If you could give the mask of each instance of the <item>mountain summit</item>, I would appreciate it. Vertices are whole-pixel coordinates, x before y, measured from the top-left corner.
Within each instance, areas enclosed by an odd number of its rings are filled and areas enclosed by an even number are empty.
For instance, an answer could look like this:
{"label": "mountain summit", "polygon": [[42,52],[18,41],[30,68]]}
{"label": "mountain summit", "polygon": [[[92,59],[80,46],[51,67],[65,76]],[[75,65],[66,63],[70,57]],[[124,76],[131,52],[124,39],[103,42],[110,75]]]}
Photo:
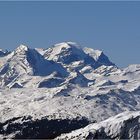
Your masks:
{"label": "mountain summit", "polygon": [[77,70],[77,69],[79,70],[85,67],[86,66],[91,66],[94,70],[102,65],[109,66],[114,66],[116,65],[112,63],[104,53],[98,50],[94,50],[90,48],[84,48],[77,44],[78,43],[70,42],[63,42],[65,43],[61,43],[53,45],[52,47],[45,50],[44,49],[44,54],[42,51],[38,50],[41,54],[42,53],[46,60],[52,60],[58,63],[60,63],[65,67],[66,67]]}
{"label": "mountain summit", "polygon": [[87,56],[79,45],[75,43],[71,42],[63,42],[65,43],[61,43],[54,45],[51,49],[50,47],[46,53],[46,57],[48,60],[52,60],[57,62],[61,62],[65,64],[69,64],[76,61],[84,60],[86,57]]}

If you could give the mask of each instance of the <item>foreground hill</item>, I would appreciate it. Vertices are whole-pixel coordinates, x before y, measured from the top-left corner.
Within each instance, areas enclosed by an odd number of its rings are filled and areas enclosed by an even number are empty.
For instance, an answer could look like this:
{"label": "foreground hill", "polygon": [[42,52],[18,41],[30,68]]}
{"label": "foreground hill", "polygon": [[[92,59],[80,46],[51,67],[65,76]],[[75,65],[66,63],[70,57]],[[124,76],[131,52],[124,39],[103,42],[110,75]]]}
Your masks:
{"label": "foreground hill", "polygon": [[84,128],[74,131],[68,134],[64,134],[57,138],[55,139],[59,140],[63,139],[64,140],[74,140],[81,139],[79,140],[92,139],[117,139],[115,140],[122,139],[139,139],[140,131],[140,113],[139,111],[137,112],[126,112],[122,114],[116,115],[115,117],[111,117],[106,120],[99,123],[90,124]]}

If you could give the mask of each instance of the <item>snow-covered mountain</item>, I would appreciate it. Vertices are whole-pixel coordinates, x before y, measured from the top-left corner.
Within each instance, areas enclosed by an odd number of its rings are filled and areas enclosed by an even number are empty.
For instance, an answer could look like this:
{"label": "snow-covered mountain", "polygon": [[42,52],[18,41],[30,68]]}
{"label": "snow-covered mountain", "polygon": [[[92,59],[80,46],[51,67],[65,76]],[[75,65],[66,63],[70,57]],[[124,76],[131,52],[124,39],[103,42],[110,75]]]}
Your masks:
{"label": "snow-covered mountain", "polygon": [[109,66],[114,65],[108,58],[108,57],[104,55],[104,53],[98,50],[94,50],[90,48],[83,48],[77,44],[72,42],[63,42],[65,43],[60,43],[55,45],[48,49],[43,51],[39,50],[40,53],[48,60],[52,60],[58,63],[61,63],[64,67],[68,67],[70,70],[70,68],[75,70],[78,69],[78,70],[81,69],[86,66],[90,66],[94,69],[102,65]]}
{"label": "snow-covered mountain", "polygon": [[[46,81],[42,83],[47,83],[47,81],[51,79],[46,76],[54,75],[53,73],[55,73],[54,83],[57,83],[58,79],[57,77],[59,77],[59,79],[63,77],[68,77],[65,79],[59,80],[60,84],[64,82],[68,83],[69,80],[74,81],[70,79],[72,78],[76,78],[80,73],[78,74],[77,75],[78,71],[85,69],[89,66],[91,71],[92,71],[101,65],[101,60],[105,59],[105,61],[104,65],[106,66],[110,65],[114,67],[115,67],[115,65],[109,61],[109,60],[106,56],[101,54],[100,56],[98,52],[97,53],[99,59],[92,57],[87,53],[85,53],[81,47],[75,43],[69,42],[65,42],[67,43],[62,43],[54,45],[52,48],[44,49],[31,49],[24,45],[21,45],[18,47],[12,52],[5,56],[0,58],[1,63],[0,72],[0,83],[1,87],[28,87],[32,86],[37,87],[41,87],[43,86],[39,84],[43,79]],[[39,77],[36,82],[35,77]],[[88,79],[84,81],[88,81]],[[42,77],[44,78],[39,78]],[[52,82],[52,77],[51,80]],[[34,84],[29,84],[32,83]]]}
{"label": "snow-covered mountain", "polygon": [[62,77],[68,75],[68,72],[59,64],[52,61],[47,60],[34,49],[31,49],[24,45],[21,45],[8,55],[3,58],[1,60],[3,64],[2,65],[0,69],[1,82],[0,80],[0,82],[2,87],[4,86],[8,86],[8,87],[16,83],[16,84],[24,86],[28,81],[27,79],[31,79],[35,76],[47,76],[53,73],[56,73]]}
{"label": "snow-covered mountain", "polygon": [[[140,65],[136,64],[123,69],[118,68],[102,51],[89,48],[85,48],[73,42],[64,42],[51,46],[53,47],[45,49],[39,48],[33,49],[23,45],[21,45],[11,52],[8,51],[0,56],[0,138],[46,138],[51,139],[61,135],[58,139],[77,139],[111,138],[115,139],[126,138],[140,138],[139,133],[139,120],[140,102]],[[132,114],[125,118],[127,112],[131,113],[132,110]],[[128,124],[131,119],[132,125]],[[70,134],[60,135],[64,133],[68,133]]]}

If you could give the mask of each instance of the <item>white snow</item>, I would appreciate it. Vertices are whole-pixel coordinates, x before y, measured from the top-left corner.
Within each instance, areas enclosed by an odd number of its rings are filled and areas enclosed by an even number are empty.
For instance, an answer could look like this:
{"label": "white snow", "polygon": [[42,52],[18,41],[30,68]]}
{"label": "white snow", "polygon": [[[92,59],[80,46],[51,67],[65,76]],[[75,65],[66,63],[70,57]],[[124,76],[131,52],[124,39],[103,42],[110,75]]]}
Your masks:
{"label": "white snow", "polygon": [[100,56],[102,52],[103,51],[97,50],[93,50],[95,49],[85,47],[84,49],[83,47],[84,52],[90,55],[91,56],[97,61]]}
{"label": "white snow", "polygon": [[74,140],[81,139],[79,140],[92,139],[108,139],[106,138],[113,139],[120,139],[124,138],[131,139],[139,139],[140,129],[139,131],[140,119],[140,112],[138,111],[136,112],[125,112],[115,116],[111,117],[106,120],[99,123],[90,124],[84,128],[78,130],[72,131],[72,132],[68,134],[64,134],[56,138],[58,140],[58,139],[69,140]]}
{"label": "white snow", "polygon": [[[103,126],[105,129],[105,133],[110,135],[110,137],[120,133],[122,124],[121,120],[127,120],[129,116],[125,118],[122,113],[120,119],[119,116],[105,121],[104,120],[110,117],[126,111],[140,111],[140,65],[136,64],[123,69],[119,69],[114,65],[102,65],[98,67],[94,67],[95,62],[98,63],[98,59],[102,52],[100,51],[87,48],[83,50],[80,46],[72,42],[64,42],[53,46],[52,48],[44,49],[31,49],[24,45],[20,45],[17,49],[7,55],[0,58],[0,122],[4,122],[15,117],[31,116],[35,119],[40,119],[46,116],[50,119],[63,119],[68,118],[73,119],[77,117],[86,117],[90,122],[97,121],[97,124],[94,124],[82,130],[78,130],[76,134],[81,132],[85,135],[94,125],[95,132]],[[71,63],[64,63],[66,57]],[[37,88],[43,83],[43,88]],[[118,125],[117,126],[114,131],[114,125]],[[77,59],[72,59],[74,55]],[[91,55],[94,59],[88,56]],[[53,86],[48,86],[48,83]],[[132,116],[135,117],[135,112]],[[88,62],[86,63],[85,58]],[[70,136],[73,135],[74,131]]]}

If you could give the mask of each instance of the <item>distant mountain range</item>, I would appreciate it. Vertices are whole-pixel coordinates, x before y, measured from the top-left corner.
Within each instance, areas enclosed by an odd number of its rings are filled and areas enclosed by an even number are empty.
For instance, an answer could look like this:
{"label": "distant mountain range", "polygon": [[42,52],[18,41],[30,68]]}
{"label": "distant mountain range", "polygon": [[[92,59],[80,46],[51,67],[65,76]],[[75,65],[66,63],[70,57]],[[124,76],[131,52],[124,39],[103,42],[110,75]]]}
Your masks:
{"label": "distant mountain range", "polygon": [[52,138],[61,139],[100,139],[106,138],[113,139],[120,139],[124,138],[133,139],[140,139],[140,118],[140,65],[138,64],[131,65],[123,69],[118,68],[102,51],[89,48],[84,48],[73,42],[63,42],[46,49],[40,48],[33,49],[23,45],[21,45],[11,52],[0,49],[0,138],[2,139],[6,138],[10,139],[14,138],[43,138],[54,139]]}
{"label": "distant mountain range", "polygon": [[[57,78],[55,79],[57,83],[58,79],[58,77],[64,80],[59,80],[62,84],[68,80],[69,79],[77,77],[80,73],[80,71],[86,70],[87,69],[91,71],[92,71],[98,68],[103,65],[106,66],[110,66],[115,67],[115,66],[108,58],[104,53],[100,51],[87,48],[82,49],[80,46],[75,43],[69,42],[65,42],[67,43],[62,43],[54,45],[52,48],[44,49],[31,49],[24,45],[21,45],[13,51],[11,52],[5,52],[1,50],[2,57],[0,58],[1,62],[0,75],[1,79],[0,83],[1,87],[11,87],[9,88],[15,87],[16,84],[19,87],[30,87],[30,83],[28,86],[28,82],[32,82],[34,86],[35,87],[39,87],[39,84],[41,81],[37,79],[37,84],[35,81],[31,81],[34,77],[35,76],[43,76],[41,80],[52,74],[52,75]],[[30,81],[26,80],[29,76],[30,77]],[[47,84],[43,86],[47,88]],[[47,81],[49,80],[44,80]]]}

